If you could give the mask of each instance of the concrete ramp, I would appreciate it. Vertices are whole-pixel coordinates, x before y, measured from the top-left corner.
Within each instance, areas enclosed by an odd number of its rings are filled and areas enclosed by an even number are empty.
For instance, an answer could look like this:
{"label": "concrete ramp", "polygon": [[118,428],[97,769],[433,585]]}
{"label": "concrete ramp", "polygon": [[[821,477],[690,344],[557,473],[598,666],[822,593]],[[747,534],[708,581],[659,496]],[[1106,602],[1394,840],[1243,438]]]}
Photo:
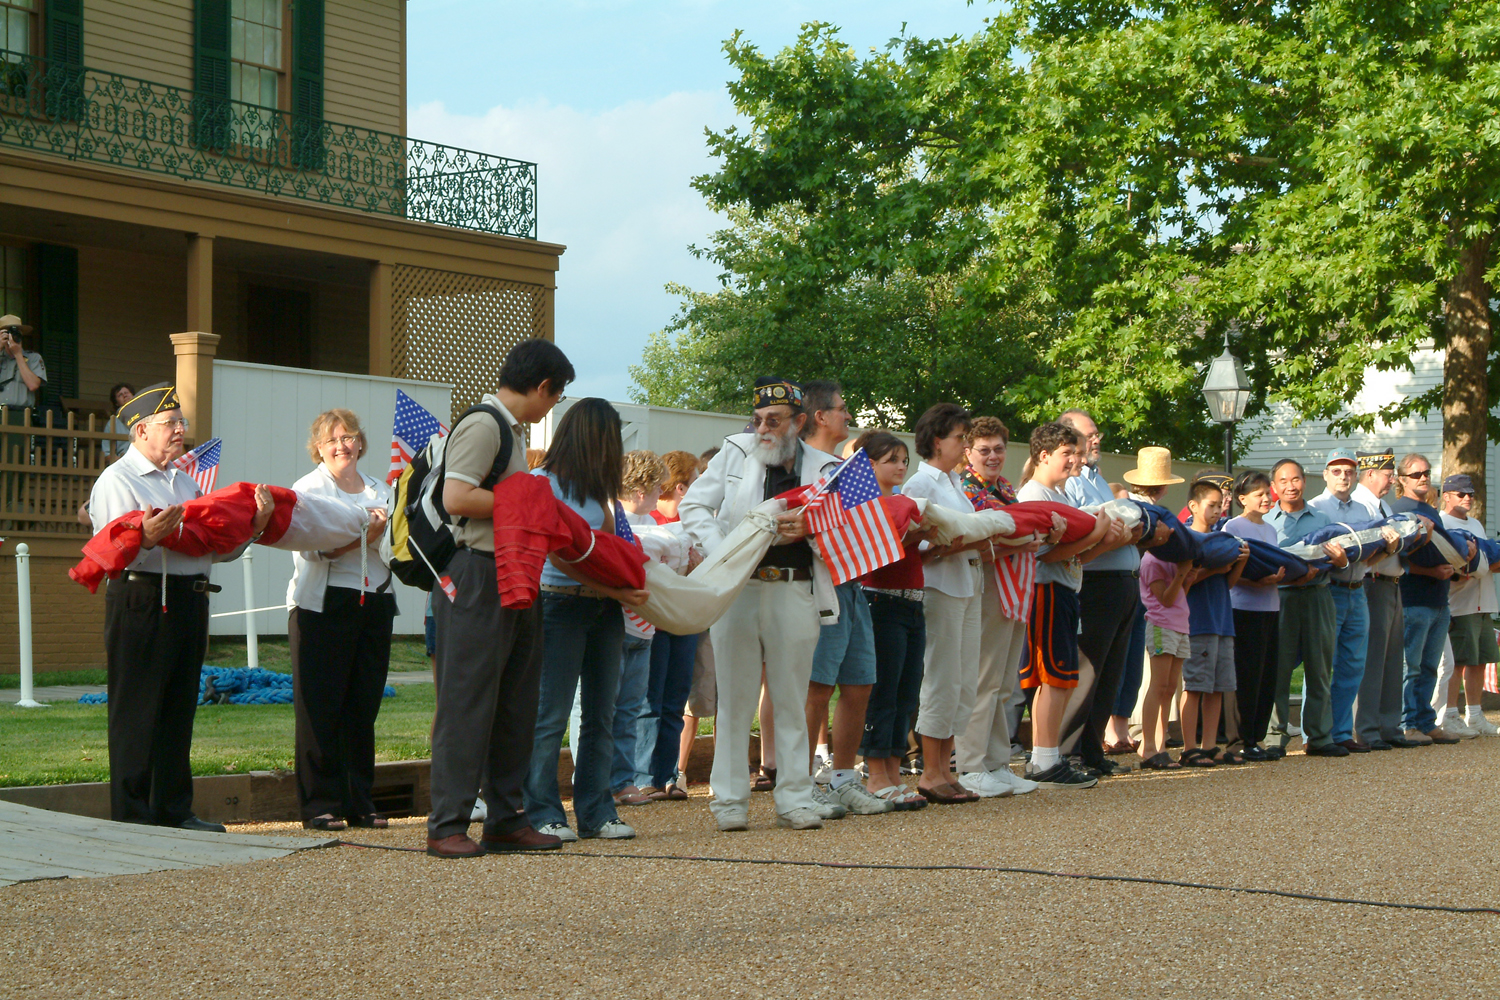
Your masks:
{"label": "concrete ramp", "polygon": [[0,801],[0,886],[41,879],[95,877],[225,865],[282,857],[297,851],[334,845],[337,837],[294,837],[207,833],[102,820]]}

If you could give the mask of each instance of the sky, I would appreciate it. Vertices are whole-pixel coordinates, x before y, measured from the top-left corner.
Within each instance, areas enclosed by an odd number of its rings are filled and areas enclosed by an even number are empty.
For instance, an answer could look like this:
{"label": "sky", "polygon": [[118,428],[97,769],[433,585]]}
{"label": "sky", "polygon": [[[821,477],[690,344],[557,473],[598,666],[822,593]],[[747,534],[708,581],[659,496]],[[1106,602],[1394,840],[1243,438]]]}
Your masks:
{"label": "sky", "polygon": [[579,373],[568,394],[628,400],[628,365],[637,364],[649,334],[663,328],[677,311],[677,300],[663,289],[669,281],[708,291],[717,287],[718,268],[691,255],[689,244],[705,245],[722,223],[688,181],[713,169],[703,130],[721,130],[737,120],[724,86],[732,74],[721,46],[736,30],[767,54],[793,43],[802,23],[822,20],[840,26],[842,39],[859,51],[881,47],[902,31],[925,38],[975,33],[992,10],[987,3],[962,0],[811,0],[551,0],[543,4],[488,0],[408,0],[408,132],[412,137],[538,162],[538,239],[567,245],[557,278],[556,337]]}

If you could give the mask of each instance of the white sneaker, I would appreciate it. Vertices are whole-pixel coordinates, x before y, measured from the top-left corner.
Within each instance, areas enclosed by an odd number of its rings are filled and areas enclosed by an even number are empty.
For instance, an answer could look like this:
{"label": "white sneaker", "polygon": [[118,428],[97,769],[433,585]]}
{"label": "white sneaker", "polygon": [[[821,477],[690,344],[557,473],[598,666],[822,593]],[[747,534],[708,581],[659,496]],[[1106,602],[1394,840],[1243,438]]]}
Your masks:
{"label": "white sneaker", "polygon": [[1467,725],[1478,734],[1484,736],[1495,736],[1500,735],[1500,728],[1483,716],[1476,717],[1468,720]]}
{"label": "white sneaker", "polygon": [[716,815],[718,829],[722,832],[748,831],[748,811],[743,809],[731,809]]}
{"label": "white sneaker", "polygon": [[1300,726],[1294,725],[1289,723],[1286,727],[1286,735],[1290,738],[1300,738],[1303,736],[1303,732]]}
{"label": "white sneaker", "polygon": [[982,798],[999,797],[1009,797],[1013,795],[1013,791],[999,779],[993,776],[990,772],[979,771],[965,773],[960,776],[959,783],[966,789]]}
{"label": "white sneaker", "polygon": [[1458,717],[1456,712],[1449,712],[1439,726],[1451,735],[1466,739],[1476,738],[1479,734],[1475,729],[1471,728]]}
{"label": "white sneaker", "polygon": [[471,810],[471,815],[470,819],[471,823],[476,822],[484,822],[487,818],[487,808],[482,798],[476,798],[473,806]]}
{"label": "white sneaker", "polygon": [[584,839],[591,839],[595,838],[612,840],[616,839],[625,840],[635,838],[636,833],[632,827],[622,821],[616,819],[608,821],[596,831],[578,834]]}
{"label": "white sneaker", "polygon": [[842,803],[833,799],[830,795],[828,790],[814,783],[812,789],[812,796],[814,803],[813,809],[823,820],[834,820],[843,818],[849,811]]}
{"label": "white sneaker", "polygon": [[812,777],[815,784],[822,786],[827,786],[831,784],[833,768],[831,759],[819,756],[815,758]]}
{"label": "white sneaker", "polygon": [[852,813],[859,815],[870,815],[887,813],[894,811],[894,805],[891,801],[872,794],[859,780],[851,780],[833,790],[833,796]]}
{"label": "white sneaker", "polygon": [[1008,768],[1003,768],[995,771],[989,772],[992,777],[1009,788],[1013,796],[1033,792],[1039,787],[1037,783],[1016,774]]}
{"label": "white sneaker", "polygon": [[823,820],[816,811],[803,807],[798,807],[785,814],[778,814],[777,820],[778,826],[799,830],[823,828]]}
{"label": "white sneaker", "polygon": [[578,836],[567,824],[557,823],[551,823],[538,828],[538,833],[557,837],[565,843],[575,842],[579,840]]}

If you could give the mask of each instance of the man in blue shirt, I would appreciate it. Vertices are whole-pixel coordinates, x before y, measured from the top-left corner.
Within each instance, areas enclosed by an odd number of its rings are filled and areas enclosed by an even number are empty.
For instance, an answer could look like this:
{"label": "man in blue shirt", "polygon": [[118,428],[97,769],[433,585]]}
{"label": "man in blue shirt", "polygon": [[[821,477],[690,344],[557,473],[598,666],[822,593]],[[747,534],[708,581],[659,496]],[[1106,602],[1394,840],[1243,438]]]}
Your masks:
{"label": "man in blue shirt", "polygon": [[[1278,671],[1272,729],[1280,734],[1279,744],[1283,751],[1291,739],[1288,730],[1291,675],[1299,663],[1305,668],[1301,722],[1305,751],[1309,755],[1335,757],[1349,756],[1349,750],[1332,740],[1331,669],[1335,640],[1336,613],[1333,599],[1328,591],[1327,572],[1319,569],[1279,587],[1280,602]],[[1307,505],[1303,498],[1306,476],[1300,463],[1285,458],[1272,468],[1272,484],[1279,503],[1263,520],[1276,530],[1278,543],[1284,547],[1301,542],[1310,533],[1333,523],[1325,514]],[[1329,544],[1327,548],[1336,570],[1348,567],[1348,558],[1341,548]]]}

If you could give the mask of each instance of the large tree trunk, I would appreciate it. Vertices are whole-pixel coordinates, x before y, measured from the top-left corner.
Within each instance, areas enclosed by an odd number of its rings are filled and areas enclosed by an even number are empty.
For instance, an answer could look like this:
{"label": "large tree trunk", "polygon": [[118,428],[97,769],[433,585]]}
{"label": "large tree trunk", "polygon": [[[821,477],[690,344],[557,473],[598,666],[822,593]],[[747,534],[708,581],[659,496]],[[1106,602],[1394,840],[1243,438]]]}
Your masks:
{"label": "large tree trunk", "polygon": [[1487,369],[1492,333],[1488,303],[1490,292],[1484,278],[1492,240],[1487,236],[1470,243],[1461,250],[1459,270],[1449,287],[1444,311],[1447,340],[1444,370],[1442,476],[1468,472],[1477,490],[1471,516],[1484,520],[1486,501],[1486,463],[1488,414]]}

